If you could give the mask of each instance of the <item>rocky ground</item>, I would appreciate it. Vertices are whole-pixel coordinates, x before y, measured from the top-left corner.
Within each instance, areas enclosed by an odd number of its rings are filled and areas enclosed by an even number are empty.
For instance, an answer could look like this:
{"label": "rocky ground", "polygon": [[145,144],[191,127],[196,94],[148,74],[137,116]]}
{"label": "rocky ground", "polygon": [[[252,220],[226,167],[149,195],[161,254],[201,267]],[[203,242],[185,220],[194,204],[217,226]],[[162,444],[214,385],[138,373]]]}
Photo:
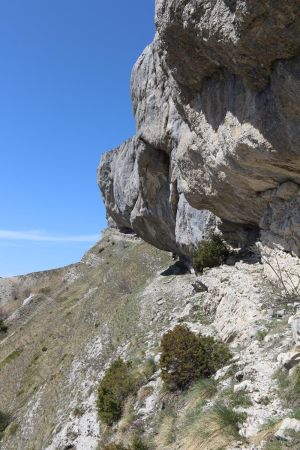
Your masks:
{"label": "rocky ground", "polygon": [[[0,281],[1,302],[8,312],[8,331],[0,343],[0,384],[6,388],[0,391],[0,408],[10,416],[10,425],[5,431],[1,443],[2,450],[64,449],[93,450],[102,446],[104,441],[111,439],[127,442],[137,422],[142,421],[147,442],[152,442],[152,449],[238,449],[284,448],[286,442],[294,446],[299,424],[293,402],[286,404],[281,378],[288,378],[288,371],[283,367],[290,365],[295,353],[290,353],[294,345],[291,325],[298,322],[289,320],[297,311],[299,304],[296,298],[288,298],[282,286],[271,278],[269,265],[258,260],[253,253],[230,259],[226,265],[206,270],[201,278],[202,285],[195,285],[196,277],[172,262],[171,256],[150,246],[134,236],[111,230],[106,232],[103,239],[78,264],[59,270]],[[192,396],[193,402],[187,394],[165,397],[158,371],[153,374],[131,405],[131,413],[125,414],[118,426],[110,430],[100,424],[96,410],[96,395],[97,387],[106,367],[118,356],[135,361],[137,368],[150,360],[159,361],[159,342],[163,333],[178,323],[186,323],[191,330],[218,337],[229,344],[234,357],[231,363],[216,374],[217,388],[215,395],[193,411],[199,392]],[[232,408],[246,414],[236,436],[231,436],[223,429],[214,432],[218,439],[205,437],[197,430],[216,401],[224,398]],[[276,252],[276,259],[282,267],[282,273],[297,275],[298,259]],[[294,441],[286,441],[287,432],[282,429],[282,419],[289,419],[288,428],[294,429]],[[192,412],[197,417],[191,426],[182,426]],[[169,416],[162,408],[165,403],[174,411]],[[231,402],[236,398],[244,399],[239,405]],[[272,440],[283,447],[264,447],[273,444]],[[17,293],[17,299],[12,299],[11,292]],[[171,434],[173,439],[165,438]]]}

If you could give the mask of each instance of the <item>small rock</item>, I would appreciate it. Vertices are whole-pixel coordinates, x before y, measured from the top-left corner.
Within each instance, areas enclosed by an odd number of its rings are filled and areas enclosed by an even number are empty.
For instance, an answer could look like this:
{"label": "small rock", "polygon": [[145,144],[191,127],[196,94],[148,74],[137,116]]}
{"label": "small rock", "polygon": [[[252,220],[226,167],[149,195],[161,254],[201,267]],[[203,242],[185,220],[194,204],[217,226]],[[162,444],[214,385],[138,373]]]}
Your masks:
{"label": "small rock", "polygon": [[279,429],[278,430],[275,434],[276,437],[283,440],[289,440],[290,438],[288,435],[288,431],[299,432],[300,432],[300,420],[288,418],[285,418],[282,422]]}
{"label": "small rock", "polygon": [[195,282],[193,284],[192,282],[193,289],[194,287],[195,292],[206,292],[208,291],[208,287],[199,279],[201,278],[196,278]]}
{"label": "small rock", "polygon": [[290,181],[286,181],[288,182],[283,183],[277,188],[276,195],[278,197],[285,200],[289,199],[296,195],[299,189],[299,186],[296,184]]}
{"label": "small rock", "polygon": [[284,316],[285,312],[285,310],[278,310],[276,314],[278,318],[282,318]]}
{"label": "small rock", "polygon": [[235,375],[235,379],[239,382],[241,382],[242,381],[244,377],[244,373],[241,371],[237,372]]}
{"label": "small rock", "polygon": [[229,277],[225,275],[226,276],[222,276],[220,280],[221,283],[229,281]]}
{"label": "small rock", "polygon": [[249,380],[245,380],[238,384],[234,385],[233,389],[234,391],[234,393],[243,391],[252,392],[253,392],[254,388],[252,384]]}
{"label": "small rock", "polygon": [[295,366],[300,363],[300,350],[299,346],[295,346],[292,350],[292,351],[285,353],[280,353],[277,358],[277,361],[281,367],[284,367],[289,370]]}
{"label": "small rock", "polygon": [[267,405],[270,401],[269,397],[267,395],[257,394],[258,395],[254,395],[253,398],[254,402],[258,404]]}
{"label": "small rock", "polygon": [[298,313],[290,317],[288,322],[291,326],[292,330],[293,338],[296,345],[300,345],[300,314]]}
{"label": "small rock", "polygon": [[156,365],[158,365],[160,361],[160,353],[154,356],[154,361]]}

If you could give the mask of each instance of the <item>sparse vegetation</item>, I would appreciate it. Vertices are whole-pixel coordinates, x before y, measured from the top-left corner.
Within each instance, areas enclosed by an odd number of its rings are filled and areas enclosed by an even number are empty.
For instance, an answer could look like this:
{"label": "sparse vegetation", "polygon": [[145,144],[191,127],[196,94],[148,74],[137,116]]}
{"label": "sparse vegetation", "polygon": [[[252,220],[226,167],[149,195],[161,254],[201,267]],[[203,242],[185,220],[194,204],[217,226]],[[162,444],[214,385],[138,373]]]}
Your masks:
{"label": "sparse vegetation", "polygon": [[174,329],[169,331],[162,337],[161,344],[161,356],[160,360],[161,376],[168,390],[183,390],[189,387],[192,383],[201,378],[206,378],[212,375],[230,359],[231,355],[227,346],[211,337],[207,336],[197,335],[189,330],[189,328],[183,325],[177,325]]}
{"label": "sparse vegetation", "polygon": [[226,429],[231,435],[235,437],[239,437],[239,425],[246,420],[247,414],[245,413],[241,413],[236,411],[230,406],[225,405],[225,403],[219,402],[214,405],[211,412],[213,416],[217,419],[221,429]]}
{"label": "sparse vegetation", "polygon": [[222,397],[227,400],[232,408],[241,407],[246,408],[252,405],[252,402],[250,398],[249,394],[244,391],[242,391],[234,392],[232,388],[228,388],[222,392]]}
{"label": "sparse vegetation", "polygon": [[[288,302],[299,301],[300,297],[300,276],[295,277],[295,274],[293,274],[288,270],[281,266],[278,259],[276,253],[274,256],[273,254],[274,262],[269,254],[262,255],[259,248],[257,246],[253,246],[251,249],[272,271],[278,283],[273,283],[273,287],[284,302]],[[280,291],[284,292],[283,299]]]}
{"label": "sparse vegetation", "polygon": [[145,362],[143,366],[142,365],[141,373],[147,381],[153,376],[157,369],[155,362],[153,358],[148,358]]}
{"label": "sparse vegetation", "polygon": [[6,333],[8,329],[7,325],[5,324],[5,320],[6,316],[3,311],[1,307],[0,310],[0,334],[2,333]]}
{"label": "sparse vegetation", "polygon": [[23,349],[17,349],[9,354],[4,360],[0,362],[0,369],[1,369],[6,365],[13,361],[22,353]]}
{"label": "sparse vegetation", "polygon": [[118,444],[112,443],[113,444],[104,445],[106,446],[102,447],[102,450],[129,450],[128,448],[123,446],[122,444]]}
{"label": "sparse vegetation", "polygon": [[6,333],[8,329],[7,325],[5,324],[3,319],[1,317],[0,319],[0,333]]}
{"label": "sparse vegetation", "polygon": [[198,248],[195,252],[193,256],[193,267],[197,272],[202,273],[203,269],[207,267],[215,267],[221,265],[226,259],[229,255],[229,251],[226,245],[219,234],[215,233],[211,233],[208,240],[204,240],[200,243]]}
{"label": "sparse vegetation", "polygon": [[19,424],[15,421],[13,422],[11,422],[5,430],[5,434],[11,436],[15,435],[16,432],[19,427]]}
{"label": "sparse vegetation", "polygon": [[3,433],[9,425],[10,423],[10,416],[7,414],[0,411],[0,441],[3,436]]}
{"label": "sparse vegetation", "polygon": [[79,417],[83,416],[85,412],[84,408],[77,406],[73,411],[74,418],[75,417]]}
{"label": "sparse vegetation", "polygon": [[51,292],[51,287],[49,286],[45,286],[41,288],[40,287],[39,293],[46,295],[49,295]]}
{"label": "sparse vegetation", "polygon": [[137,416],[134,407],[135,402],[135,398],[133,396],[129,395],[129,396],[124,402],[122,410],[122,415],[120,421],[118,425],[119,429],[123,432],[126,432],[130,428],[132,424],[137,418]]}
{"label": "sparse vegetation", "polygon": [[184,426],[181,428],[178,439],[184,446],[184,448],[188,448],[192,450],[213,450],[226,448],[232,441],[237,439],[241,440],[239,433],[239,426],[246,418],[246,414],[237,412],[231,407],[218,400],[210,409],[203,409],[203,404],[199,403],[188,408],[188,414],[184,419]]}
{"label": "sparse vegetation", "polygon": [[264,450],[283,450],[283,446],[284,444],[276,439],[275,439],[271,441],[266,443],[266,447],[265,445]]}
{"label": "sparse vegetation", "polygon": [[139,386],[139,380],[136,374],[134,373],[131,362],[125,362],[120,358],[115,361],[112,364],[106,372],[98,388],[98,395],[97,406],[100,419],[106,424],[111,425],[116,422],[121,418],[125,400],[131,395],[136,394]]}
{"label": "sparse vegetation", "polygon": [[296,367],[293,371],[291,375],[289,375],[288,370],[284,369],[280,369],[276,372],[275,377],[277,379],[278,389],[279,394],[282,400],[287,407],[293,407],[297,411],[300,406],[300,368]]}
{"label": "sparse vegetation", "polygon": [[140,436],[135,435],[133,438],[132,443],[129,449],[127,450],[148,450],[148,447]]}
{"label": "sparse vegetation", "polygon": [[184,416],[182,426],[185,429],[192,429],[195,425],[203,415],[203,407],[208,399],[211,399],[217,392],[218,382],[211,378],[209,379],[202,379],[198,381],[190,388],[186,394],[187,407]]}
{"label": "sparse vegetation", "polygon": [[119,443],[115,443],[107,444],[106,446],[102,447],[102,450],[148,450],[148,445],[147,447],[140,436],[135,435],[132,440],[132,442],[130,446],[129,447]]}
{"label": "sparse vegetation", "polygon": [[263,341],[264,339],[268,334],[269,330],[265,329],[264,329],[257,331],[256,337],[258,341]]}
{"label": "sparse vegetation", "polygon": [[157,414],[155,418],[156,428],[157,426],[157,432],[154,438],[155,448],[165,448],[175,442],[176,438],[177,426],[176,422],[177,420],[175,409],[172,405],[166,404],[164,410]]}

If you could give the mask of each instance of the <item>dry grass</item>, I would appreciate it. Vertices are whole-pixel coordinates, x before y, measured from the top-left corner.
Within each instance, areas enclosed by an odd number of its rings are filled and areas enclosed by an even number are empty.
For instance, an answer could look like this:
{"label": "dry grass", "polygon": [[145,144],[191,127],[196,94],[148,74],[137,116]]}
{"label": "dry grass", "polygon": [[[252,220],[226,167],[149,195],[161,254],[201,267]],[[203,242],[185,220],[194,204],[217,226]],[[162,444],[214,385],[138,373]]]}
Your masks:
{"label": "dry grass", "polygon": [[[91,252],[98,258],[95,266],[80,264],[57,271],[30,275],[30,284],[25,276],[19,281],[32,292],[40,292],[38,301],[29,304],[19,310],[20,314],[10,323],[8,339],[0,344],[0,385],[6,388],[0,390],[0,403],[5,410],[9,410],[21,424],[14,435],[10,439],[10,448],[16,448],[16,442],[22,442],[22,433],[29,427],[24,428],[22,421],[28,408],[38,405],[30,437],[25,439],[29,445],[34,442],[36,448],[45,448],[51,439],[53,428],[61,422],[60,411],[66,411],[66,417],[73,412],[75,406],[79,406],[82,393],[81,383],[87,379],[91,385],[97,386],[101,372],[105,364],[120,345],[129,342],[128,357],[136,357],[137,349],[141,351],[148,345],[143,335],[148,331],[143,328],[137,330],[136,325],[139,319],[139,293],[160,268],[165,267],[170,260],[170,256],[142,242],[129,243],[125,249],[122,241],[112,245],[104,239],[105,247],[98,257],[97,244]],[[132,292],[125,295],[116,282],[116,273],[129,280]],[[74,381],[69,380],[75,367]],[[92,346],[93,342],[101,342],[101,346]],[[78,367],[77,360],[82,363]],[[22,292],[21,285],[17,288]],[[92,345],[91,350],[86,350]]]}
{"label": "dry grass", "polygon": [[[173,407],[168,409],[159,420],[161,420],[161,425],[155,440],[156,448],[170,450],[180,449],[181,450],[218,450],[225,447],[235,440],[241,440],[242,438],[238,433],[239,425],[245,418],[245,416],[237,412],[229,406],[214,400],[213,406],[209,406],[208,402],[213,400],[217,393],[217,383],[212,379],[201,380],[193,386],[184,396],[184,402],[182,405],[182,397],[173,403]],[[173,445],[176,440],[176,446]]]}
{"label": "dry grass", "polygon": [[266,441],[273,436],[277,432],[280,427],[282,420],[280,420],[274,423],[271,423],[268,425],[261,431],[253,437],[249,439],[250,443],[255,445],[259,445],[260,444],[264,441]]}
{"label": "dry grass", "polygon": [[158,434],[156,435],[154,440],[155,444],[155,448],[160,449],[172,449],[172,445],[176,439],[176,414],[169,412],[161,415],[160,419],[161,423]]}
{"label": "dry grass", "polygon": [[130,396],[126,401],[124,405],[122,416],[118,426],[120,431],[123,432],[127,432],[130,427],[136,418],[136,414],[134,410],[135,400],[134,396]]}

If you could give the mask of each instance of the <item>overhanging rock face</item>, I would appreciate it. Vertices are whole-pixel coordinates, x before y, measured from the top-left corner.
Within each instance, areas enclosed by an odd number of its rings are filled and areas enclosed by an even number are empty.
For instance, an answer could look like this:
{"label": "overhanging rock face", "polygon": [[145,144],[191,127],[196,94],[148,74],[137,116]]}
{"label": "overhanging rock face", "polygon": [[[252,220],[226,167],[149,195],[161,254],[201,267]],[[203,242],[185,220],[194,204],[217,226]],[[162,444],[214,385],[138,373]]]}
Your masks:
{"label": "overhanging rock face", "polygon": [[137,127],[137,135],[115,150],[103,156],[99,170],[99,183],[109,215],[119,227],[131,228],[144,239],[160,248],[186,255],[210,227],[214,227],[219,217],[233,228],[254,228],[260,226],[267,242],[279,244],[285,249],[300,254],[299,192],[300,178],[300,5],[298,1],[197,0],[157,0],[156,5],[156,35],[154,41],[143,53],[133,69],[131,90]]}

